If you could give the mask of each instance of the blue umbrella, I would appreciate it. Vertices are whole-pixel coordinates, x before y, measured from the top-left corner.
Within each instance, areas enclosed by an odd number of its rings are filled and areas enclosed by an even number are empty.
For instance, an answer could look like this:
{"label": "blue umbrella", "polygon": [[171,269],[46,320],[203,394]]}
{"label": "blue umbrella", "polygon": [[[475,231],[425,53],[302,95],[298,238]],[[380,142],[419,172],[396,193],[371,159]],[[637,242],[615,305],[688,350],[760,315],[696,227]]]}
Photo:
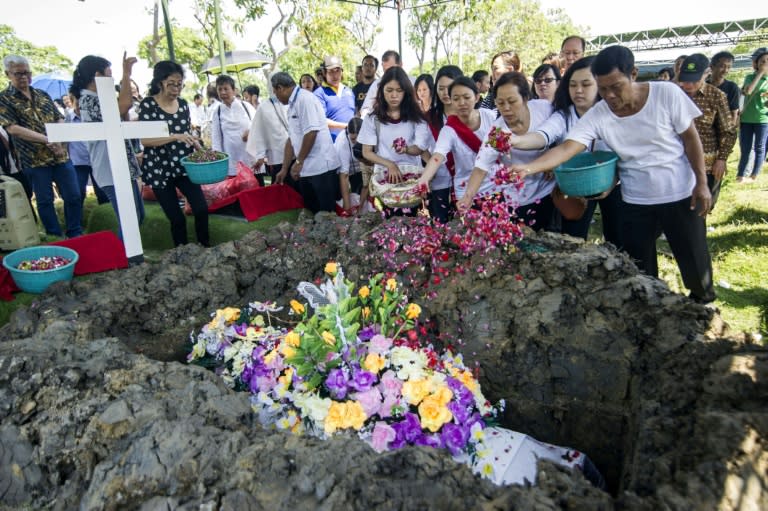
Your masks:
{"label": "blue umbrella", "polygon": [[72,77],[59,72],[37,75],[32,77],[31,86],[39,90],[41,90],[49,94],[52,99],[59,99],[63,96],[68,94],[69,87],[72,83]]}

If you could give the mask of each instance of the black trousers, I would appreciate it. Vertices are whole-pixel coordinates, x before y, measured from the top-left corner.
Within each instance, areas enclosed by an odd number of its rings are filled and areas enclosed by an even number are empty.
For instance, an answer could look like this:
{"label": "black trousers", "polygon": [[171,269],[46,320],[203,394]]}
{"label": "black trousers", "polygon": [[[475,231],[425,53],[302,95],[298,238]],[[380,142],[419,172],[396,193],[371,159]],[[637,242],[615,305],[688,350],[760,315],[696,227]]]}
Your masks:
{"label": "black trousers", "polygon": [[451,195],[452,187],[443,189],[430,191],[429,196],[429,202],[428,207],[431,217],[441,223],[447,223],[453,216],[453,205],[451,202]]}
{"label": "black trousers", "polygon": [[339,185],[337,169],[333,169],[318,175],[306,177],[300,177],[299,183],[300,187],[300,192],[304,201],[305,207],[314,213],[321,211],[334,212]]}
{"label": "black trousers", "polygon": [[[537,232],[548,227],[555,208],[552,200],[551,195],[547,195],[537,202],[535,202],[525,205],[518,206],[514,211],[520,221],[532,229]],[[510,213],[513,213],[513,208],[510,208]]]}
{"label": "black trousers", "polygon": [[659,231],[664,233],[671,248],[681,274],[684,285],[690,290],[690,295],[694,300],[706,303],[715,299],[713,284],[712,266],[706,238],[706,227],[704,218],[700,217],[697,212],[690,209],[691,197],[676,202],[652,205],[639,205],[623,202],[623,245],[626,252],[636,261],[639,268],[650,276],[658,277],[656,242]]}
{"label": "black trousers", "polygon": [[203,246],[210,247],[208,219],[208,207],[200,185],[192,183],[186,175],[169,179],[167,186],[162,188],[158,187],[151,187],[158,202],[166,216],[170,220],[172,237],[175,246],[188,243],[186,224],[186,218],[179,204],[176,192],[177,187],[187,199],[193,212],[195,223],[195,229],[197,240]]}
{"label": "black trousers", "polygon": [[580,237],[586,240],[588,236],[589,228],[596,209],[599,204],[601,211],[602,225],[605,241],[611,243],[618,248],[622,248],[622,202],[620,185],[615,187],[608,196],[600,200],[589,200],[584,216],[578,220],[570,220],[562,219],[561,228],[561,232],[576,237]]}

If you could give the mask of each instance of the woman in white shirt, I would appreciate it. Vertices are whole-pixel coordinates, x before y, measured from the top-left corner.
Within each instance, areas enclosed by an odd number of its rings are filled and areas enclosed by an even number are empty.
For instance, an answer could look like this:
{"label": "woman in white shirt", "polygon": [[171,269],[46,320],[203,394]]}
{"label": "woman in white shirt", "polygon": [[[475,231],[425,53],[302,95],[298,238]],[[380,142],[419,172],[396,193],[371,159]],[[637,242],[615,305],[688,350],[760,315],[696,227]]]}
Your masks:
{"label": "woman in white shirt", "polygon": [[[555,113],[536,131],[519,137],[515,137],[510,141],[514,147],[525,150],[546,148],[562,143],[568,132],[586,112],[590,110],[601,98],[598,93],[596,81],[590,68],[595,57],[585,57],[577,61],[569,67],[555,93],[554,100]],[[561,225],[563,233],[587,239],[590,225],[597,205],[600,204],[604,238],[607,241],[621,248],[621,195],[620,186],[616,185],[608,195],[598,200],[589,200],[585,213],[580,220],[569,220],[563,219]],[[609,147],[603,142],[597,139],[588,150],[610,151]]]}
{"label": "woman in white shirt", "polygon": [[[500,177],[497,171],[513,164],[524,164],[533,160],[544,151],[525,151],[499,150],[485,141],[478,154],[465,194],[456,204],[460,212],[468,210],[477,196],[486,197],[492,193],[501,193],[504,200],[508,203],[511,213],[516,215],[521,221],[536,231],[548,226],[554,207],[550,196],[555,183],[542,174],[538,174],[524,178],[522,185],[497,179],[490,191],[485,192],[480,188],[489,175],[496,178]],[[525,75],[519,72],[510,72],[502,75],[494,87],[495,104],[500,114],[499,118],[493,123],[493,127],[498,128],[502,136],[510,138],[514,135],[522,135],[537,130],[552,113],[552,105],[544,100],[531,100],[531,90]]]}
{"label": "woman in white shirt", "polygon": [[212,149],[229,154],[228,171],[228,176],[237,176],[237,163],[239,160],[251,168],[253,160],[246,151],[246,143],[248,138],[252,118],[254,117],[255,111],[251,105],[235,97],[235,81],[227,75],[221,75],[216,80],[216,88],[220,101],[213,114],[211,127]]}
{"label": "woman in white shirt", "polygon": [[[448,159],[452,159],[455,169],[453,183],[456,199],[460,199],[464,196],[477,154],[495,119],[494,111],[487,109],[475,109],[474,106],[480,98],[476,83],[468,77],[462,76],[453,81],[449,89],[452,104],[457,115],[448,117],[438,136],[433,153],[428,162],[419,183],[429,189],[431,181],[443,163]],[[480,187],[479,193],[483,195],[489,192],[494,185],[487,175]]]}
{"label": "woman in white shirt", "polygon": [[377,166],[385,167],[388,182],[395,183],[402,181],[402,176],[398,166],[403,164],[421,166],[422,157],[429,145],[429,131],[415,98],[415,92],[408,76],[401,67],[391,67],[382,77],[380,82],[382,86],[377,91],[376,103],[371,114],[364,119],[358,139],[363,146],[363,157]]}

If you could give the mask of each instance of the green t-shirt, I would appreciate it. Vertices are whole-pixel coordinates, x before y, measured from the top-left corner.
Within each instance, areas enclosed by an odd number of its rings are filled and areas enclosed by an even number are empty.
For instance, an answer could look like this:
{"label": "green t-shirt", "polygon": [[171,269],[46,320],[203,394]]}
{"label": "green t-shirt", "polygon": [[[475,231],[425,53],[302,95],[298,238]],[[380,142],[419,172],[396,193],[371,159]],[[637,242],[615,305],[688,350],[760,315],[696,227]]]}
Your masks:
{"label": "green t-shirt", "polygon": [[[768,76],[764,75],[753,91],[751,95],[744,97],[744,108],[741,117],[741,122],[757,124],[764,124],[768,123]],[[755,72],[746,76],[744,83],[744,88],[751,84],[755,77]]]}

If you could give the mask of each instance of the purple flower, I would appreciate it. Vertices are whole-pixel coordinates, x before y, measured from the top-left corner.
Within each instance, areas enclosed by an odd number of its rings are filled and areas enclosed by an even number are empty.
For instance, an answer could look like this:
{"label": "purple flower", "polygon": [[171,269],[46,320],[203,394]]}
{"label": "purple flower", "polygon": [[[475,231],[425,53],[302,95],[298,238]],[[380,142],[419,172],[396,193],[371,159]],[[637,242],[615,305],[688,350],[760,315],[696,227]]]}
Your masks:
{"label": "purple flower", "polygon": [[462,404],[455,401],[450,401],[447,406],[448,409],[452,414],[456,422],[460,424],[464,424],[470,417],[470,409]]}
{"label": "purple flower", "polygon": [[352,396],[355,400],[359,401],[365,412],[368,417],[371,417],[379,412],[380,408],[382,405],[382,396],[378,388],[374,387],[367,391],[354,394]]}
{"label": "purple flower", "polygon": [[353,368],[352,379],[349,383],[350,388],[358,392],[364,392],[370,390],[376,381],[376,375],[370,372],[356,368]]}
{"label": "purple flower", "polygon": [[324,384],[332,396],[337,399],[345,399],[347,392],[347,387],[348,383],[347,378],[343,370],[339,368],[334,368],[329,372]]}
{"label": "purple flower", "polygon": [[372,433],[371,441],[371,445],[375,451],[380,453],[386,450],[389,443],[395,440],[397,435],[395,430],[384,422],[381,421],[376,423]]}
{"label": "purple flower", "polygon": [[444,442],[440,436],[436,434],[423,434],[418,437],[414,440],[414,445],[431,447],[434,448],[444,448]]}
{"label": "purple flower", "polygon": [[387,370],[381,377],[381,386],[383,387],[382,394],[386,397],[400,397],[403,382],[396,377],[396,373],[391,370]]}
{"label": "purple flower", "polygon": [[446,448],[448,448],[452,455],[457,455],[462,452],[469,438],[469,428],[458,425],[452,423],[448,423],[443,426],[440,433],[440,436]]}
{"label": "purple flower", "polygon": [[448,376],[447,381],[448,388],[453,391],[454,399],[460,404],[465,407],[470,407],[474,405],[474,397],[471,391],[460,381]]}
{"label": "purple flower", "polygon": [[376,336],[376,331],[370,326],[368,326],[364,328],[358,333],[358,338],[362,341],[366,341],[371,339],[375,334]]}
{"label": "purple flower", "polygon": [[409,412],[405,413],[402,421],[392,424],[393,429],[395,429],[397,436],[393,443],[392,447],[395,448],[393,444],[397,443],[400,448],[406,444],[414,444],[417,438],[422,435],[422,429],[417,415]]}
{"label": "purple flower", "polygon": [[393,343],[392,339],[390,339],[380,334],[373,336],[370,340],[370,351],[374,353],[381,354],[385,354],[391,347]]}

